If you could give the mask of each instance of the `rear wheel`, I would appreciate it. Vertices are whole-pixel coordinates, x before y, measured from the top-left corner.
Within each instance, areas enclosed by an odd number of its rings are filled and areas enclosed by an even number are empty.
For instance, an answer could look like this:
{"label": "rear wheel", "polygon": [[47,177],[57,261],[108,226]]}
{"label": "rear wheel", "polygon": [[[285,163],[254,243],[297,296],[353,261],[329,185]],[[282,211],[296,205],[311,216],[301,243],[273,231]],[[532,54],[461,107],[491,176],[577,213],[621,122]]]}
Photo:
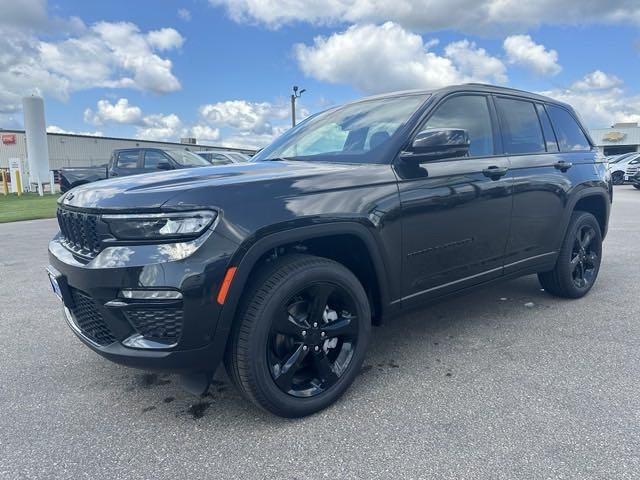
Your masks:
{"label": "rear wheel", "polygon": [[226,353],[225,364],[230,377],[244,395],[255,404],[277,415],[288,417],[298,417],[308,415],[326,407],[339,398],[357,376],[364,358],[370,334],[371,316],[367,295],[357,278],[343,265],[328,259],[304,255],[289,255],[266,267],[259,273],[242,306]]}
{"label": "rear wheel", "polygon": [[585,295],[591,289],[595,282],[600,268],[602,249],[602,240],[600,227],[595,217],[591,213],[577,211],[573,213],[569,226],[554,269],[548,272],[540,273],[538,277],[541,284],[546,291],[557,296],[567,298],[579,298]]}
{"label": "rear wheel", "polygon": [[632,185],[635,186],[633,187],[640,190],[640,184],[636,184]]}

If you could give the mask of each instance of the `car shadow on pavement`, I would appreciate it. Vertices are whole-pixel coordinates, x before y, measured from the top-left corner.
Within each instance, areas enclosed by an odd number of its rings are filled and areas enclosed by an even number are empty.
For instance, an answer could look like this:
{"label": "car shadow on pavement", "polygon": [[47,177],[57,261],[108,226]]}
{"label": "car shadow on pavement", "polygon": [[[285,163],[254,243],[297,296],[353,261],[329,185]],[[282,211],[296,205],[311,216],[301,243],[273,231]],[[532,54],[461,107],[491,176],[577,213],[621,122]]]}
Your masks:
{"label": "car shadow on pavement", "polygon": [[[482,340],[499,332],[501,328],[516,328],[533,319],[536,310],[549,308],[550,303],[563,302],[542,291],[534,275],[478,289],[469,294],[451,297],[394,318],[380,326],[373,328],[369,352],[358,378],[342,398],[334,405],[314,415],[330,417],[343,411],[347,402],[358,402],[361,396],[370,396],[370,391],[376,391],[381,380],[388,381],[387,376],[400,375],[397,381],[401,384],[403,375],[414,372],[414,365],[425,366],[428,375],[441,375],[449,378],[454,375],[439,359],[444,354],[455,354],[456,348],[462,348],[461,337],[468,343]],[[210,422],[218,426],[236,422],[239,417],[254,424],[272,427],[305,420],[284,420],[260,410],[244,399],[230,382],[223,367],[219,367],[207,392],[199,397],[182,390],[178,376],[134,371],[129,377],[129,386],[125,388],[123,403],[127,403],[126,394],[136,391],[136,398],[142,390],[146,390],[144,397],[148,404],[139,409],[142,415],[174,414],[176,418],[185,421]],[[397,395],[403,395],[400,388]]]}

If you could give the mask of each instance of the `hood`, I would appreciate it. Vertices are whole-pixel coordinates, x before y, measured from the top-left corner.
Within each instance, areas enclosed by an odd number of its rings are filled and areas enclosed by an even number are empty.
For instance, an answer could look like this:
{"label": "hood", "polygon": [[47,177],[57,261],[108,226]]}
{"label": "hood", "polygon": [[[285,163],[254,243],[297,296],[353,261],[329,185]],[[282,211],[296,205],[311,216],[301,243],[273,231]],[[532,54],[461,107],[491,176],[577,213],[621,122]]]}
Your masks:
{"label": "hood", "polygon": [[[339,175],[357,169],[360,165],[347,164],[291,161],[269,161],[220,166],[202,167],[137,175],[104,180],[80,186],[71,190],[58,201],[62,204],[84,209],[109,210],[157,210],[173,198],[190,190],[240,188],[245,184],[268,183],[293,180],[334,174]],[[312,185],[316,183],[326,187],[328,182],[308,182]]]}

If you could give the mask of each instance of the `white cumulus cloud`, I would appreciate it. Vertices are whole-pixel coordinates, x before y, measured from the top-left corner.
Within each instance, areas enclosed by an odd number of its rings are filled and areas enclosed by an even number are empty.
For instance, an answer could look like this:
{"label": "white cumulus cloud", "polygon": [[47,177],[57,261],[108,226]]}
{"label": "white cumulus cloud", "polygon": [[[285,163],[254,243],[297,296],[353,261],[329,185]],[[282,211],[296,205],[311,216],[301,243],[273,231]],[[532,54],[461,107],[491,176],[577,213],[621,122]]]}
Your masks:
{"label": "white cumulus cloud", "polygon": [[[185,39],[174,29],[163,29],[145,32],[133,23],[123,22],[116,23],[100,22],[88,28],[77,19],[64,23],[47,21],[42,12],[34,7],[43,2],[28,1],[26,5],[34,11],[14,12],[13,4],[8,9],[17,24],[7,25],[3,15],[0,21],[0,116],[21,111],[21,97],[34,93],[65,101],[75,91],[96,88],[129,88],[161,94],[175,91],[181,88],[179,81],[173,73],[171,60],[159,54],[179,47]],[[38,34],[41,22],[47,23],[42,29],[46,31],[59,27],[66,30],[56,30],[55,39],[42,40]],[[28,24],[23,29],[15,26],[20,22]]]}
{"label": "white cumulus cloud", "polygon": [[274,123],[289,118],[290,113],[288,105],[283,104],[277,105],[267,102],[251,102],[244,100],[232,100],[203,105],[199,108],[199,112],[202,118],[210,125],[216,127],[228,127],[260,135],[264,134],[272,135],[274,130]]}
{"label": "white cumulus cloud", "polygon": [[84,113],[84,121],[96,125],[101,125],[107,123],[136,124],[140,122],[142,118],[142,111],[138,106],[130,105],[128,99],[124,98],[120,98],[114,105],[107,100],[99,100],[97,103],[97,108],[95,112],[91,109],[86,109]]}
{"label": "white cumulus cloud", "polygon": [[76,135],[97,136],[103,136],[103,132],[98,130],[99,131],[72,131],[63,129],[55,125],[49,125],[46,129],[47,133],[70,134]]}
{"label": "white cumulus cloud", "polygon": [[568,88],[558,88],[546,91],[540,93],[572,105],[580,114],[590,128],[598,128],[607,127],[618,122],[640,122],[640,96],[627,94],[620,79],[610,74],[597,70],[586,75],[581,79],[575,82]]}
{"label": "white cumulus cloud", "polygon": [[507,37],[504,41],[503,44],[509,63],[523,66],[540,75],[557,75],[562,69],[558,62],[558,55],[556,51],[551,49],[546,49],[544,45],[535,43],[529,35],[515,35]]}
{"label": "white cumulus cloud", "polygon": [[584,76],[584,78],[574,83],[571,88],[575,90],[593,90],[608,89],[619,86],[623,83],[622,80],[614,75],[608,74],[600,70],[596,70]]}
{"label": "white cumulus cloud", "polygon": [[484,81],[502,83],[507,80],[505,67],[501,60],[488,54],[485,50],[466,40],[446,45],[443,56],[429,50],[436,42],[424,42],[421,36],[410,32],[393,22],[387,22],[382,25],[355,25],[342,32],[326,37],[316,37],[312,45],[299,44],[294,47],[294,54],[302,71],[307,75],[322,81],[350,84],[363,92],[374,93],[396,90],[422,88],[437,88],[447,85],[472,81]]}
{"label": "white cumulus cloud", "polygon": [[514,31],[543,24],[558,25],[594,24],[640,24],[640,2],[633,0],[493,0],[398,0],[392,1],[376,0],[208,0],[211,5],[224,8],[232,19],[239,22],[261,23],[272,28],[299,22],[323,25],[334,25],[348,23],[376,23],[392,21],[404,27],[422,32],[449,29],[466,32],[471,31],[501,33],[508,29]]}

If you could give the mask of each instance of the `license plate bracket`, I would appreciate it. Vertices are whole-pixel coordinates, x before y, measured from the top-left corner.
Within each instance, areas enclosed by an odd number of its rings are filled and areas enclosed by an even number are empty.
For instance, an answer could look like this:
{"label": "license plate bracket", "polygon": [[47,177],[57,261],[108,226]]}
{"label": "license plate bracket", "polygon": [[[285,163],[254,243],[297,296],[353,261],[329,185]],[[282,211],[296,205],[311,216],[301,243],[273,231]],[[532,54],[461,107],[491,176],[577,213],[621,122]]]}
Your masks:
{"label": "license plate bracket", "polygon": [[73,305],[72,299],[70,294],[68,285],[66,279],[66,277],[59,272],[53,267],[49,266],[46,270],[51,287],[54,294],[62,301],[64,305],[68,307],[72,307]]}

